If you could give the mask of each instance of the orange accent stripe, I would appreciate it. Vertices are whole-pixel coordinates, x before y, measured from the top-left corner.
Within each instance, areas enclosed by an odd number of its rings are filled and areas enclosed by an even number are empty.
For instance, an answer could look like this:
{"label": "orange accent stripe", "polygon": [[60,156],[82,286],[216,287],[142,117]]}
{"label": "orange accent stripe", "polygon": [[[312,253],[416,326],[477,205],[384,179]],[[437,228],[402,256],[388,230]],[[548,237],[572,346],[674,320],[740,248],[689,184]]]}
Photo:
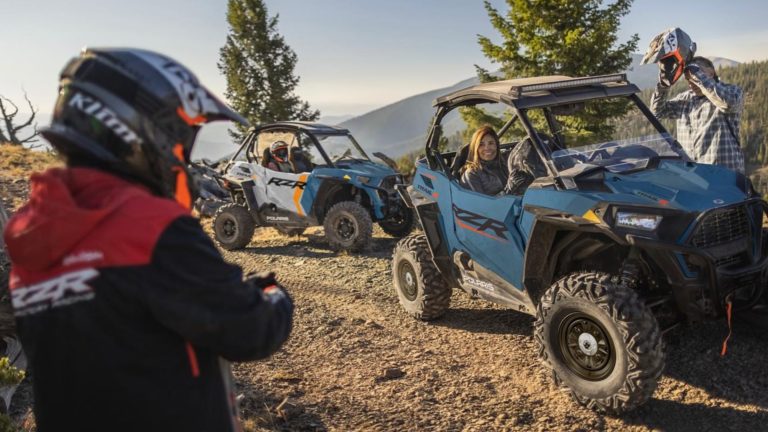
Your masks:
{"label": "orange accent stripe", "polygon": [[731,297],[730,294],[726,300],[727,304],[726,310],[727,320],[729,330],[728,334],[726,338],[723,342],[721,352],[721,357],[725,356],[727,352],[727,345],[732,334],[732,304]]}
{"label": "orange accent stripe", "polygon": [[500,242],[507,243],[507,241],[496,237],[482,231],[476,229],[462,222],[461,221],[458,217],[455,217],[455,220],[458,225],[463,228],[467,229],[476,233],[492,239]]}
{"label": "orange accent stripe", "polygon": [[[176,201],[187,209],[192,209],[192,203],[191,194],[188,185],[188,180],[187,175],[183,168],[179,166],[172,169],[176,172],[176,184],[175,197]],[[173,149],[173,153],[182,164],[185,164],[184,149],[181,143],[177,143]]]}
{"label": "orange accent stripe", "polygon": [[[301,217],[305,215],[300,203],[300,200],[303,194],[304,189],[297,187],[295,191],[294,190],[293,201],[298,213]],[[299,181],[306,184],[306,180],[308,176],[306,174],[299,177]]]}
{"label": "orange accent stripe", "polygon": [[184,111],[182,107],[177,107],[177,113],[188,125],[193,126],[198,125],[204,123],[207,119],[203,115],[199,115],[193,118],[192,118]]}
{"label": "orange accent stripe", "polygon": [[199,377],[200,373],[199,366],[197,358],[196,353],[191,343],[187,342],[185,344],[190,364],[192,376],[195,377]]}

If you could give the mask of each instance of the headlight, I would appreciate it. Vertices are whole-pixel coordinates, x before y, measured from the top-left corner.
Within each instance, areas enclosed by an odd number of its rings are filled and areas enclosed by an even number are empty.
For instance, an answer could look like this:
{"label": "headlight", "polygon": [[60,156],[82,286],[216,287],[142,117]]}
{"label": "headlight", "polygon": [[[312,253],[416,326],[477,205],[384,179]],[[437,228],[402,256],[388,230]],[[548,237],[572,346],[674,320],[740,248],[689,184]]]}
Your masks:
{"label": "headlight", "polygon": [[662,216],[658,215],[624,212],[617,212],[616,217],[616,225],[621,227],[646,230],[651,231],[656,229],[662,219]]}
{"label": "headlight", "polygon": [[364,184],[368,184],[371,179],[370,177],[362,176],[357,176],[357,180],[361,183]]}

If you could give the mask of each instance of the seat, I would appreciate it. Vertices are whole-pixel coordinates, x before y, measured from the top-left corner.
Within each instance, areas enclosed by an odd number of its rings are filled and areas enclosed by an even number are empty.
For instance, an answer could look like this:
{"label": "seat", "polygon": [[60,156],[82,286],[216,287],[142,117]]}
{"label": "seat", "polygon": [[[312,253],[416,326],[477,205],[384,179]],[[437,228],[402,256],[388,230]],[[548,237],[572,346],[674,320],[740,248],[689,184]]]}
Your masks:
{"label": "seat", "polygon": [[262,153],[261,164],[262,167],[268,168],[268,164],[273,161],[273,157],[270,151],[269,147],[265,147]]}
{"label": "seat", "polygon": [[457,150],[450,167],[450,171],[451,175],[455,178],[460,178],[461,174],[461,170],[466,162],[468,157],[469,149],[469,144],[465,144]]}
{"label": "seat", "polygon": [[290,160],[295,173],[310,172],[313,170],[313,164],[307,157],[303,150],[299,147],[290,147]]}

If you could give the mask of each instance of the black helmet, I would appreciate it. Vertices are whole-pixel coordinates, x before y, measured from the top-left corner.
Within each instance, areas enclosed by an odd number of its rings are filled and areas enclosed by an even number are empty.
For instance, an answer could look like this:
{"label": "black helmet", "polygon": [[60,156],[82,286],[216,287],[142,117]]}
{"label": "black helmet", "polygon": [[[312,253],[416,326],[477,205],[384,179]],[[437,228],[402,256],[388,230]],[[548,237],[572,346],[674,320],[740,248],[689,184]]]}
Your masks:
{"label": "black helmet", "polygon": [[278,140],[271,144],[270,151],[273,157],[280,162],[286,162],[288,159],[288,145],[283,141]]}
{"label": "black helmet", "polygon": [[687,34],[679,28],[671,28],[655,36],[642,59],[641,64],[658,63],[663,78],[669,86],[673,84],[682,76],[685,65],[693,58],[696,50],[696,45]]}
{"label": "black helmet", "polygon": [[[177,199],[181,204],[191,206],[196,190],[186,168],[200,125],[216,120],[233,120],[247,125],[246,120],[212,95],[186,67],[163,55],[154,52],[136,49],[95,48],[85,50],[66,65],[60,75],[59,92],[50,127],[43,130],[42,134],[61,153],[73,161],[88,161],[106,169],[135,178],[150,187],[158,195]],[[126,161],[139,148],[146,158],[149,172]]]}

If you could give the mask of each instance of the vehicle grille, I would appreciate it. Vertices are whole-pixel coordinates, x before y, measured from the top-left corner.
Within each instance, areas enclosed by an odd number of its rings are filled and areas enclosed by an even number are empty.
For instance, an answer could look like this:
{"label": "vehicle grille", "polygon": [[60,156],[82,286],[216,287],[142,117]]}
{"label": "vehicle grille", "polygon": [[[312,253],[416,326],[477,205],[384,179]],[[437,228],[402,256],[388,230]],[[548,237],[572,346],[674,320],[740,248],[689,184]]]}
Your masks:
{"label": "vehicle grille", "polygon": [[723,267],[740,266],[746,264],[745,258],[743,253],[737,254],[721,258],[715,260],[715,267]]}
{"label": "vehicle grille", "polygon": [[744,206],[728,209],[718,210],[709,214],[701,221],[692,238],[691,242],[693,246],[700,248],[707,248],[712,247],[743,238],[749,235],[750,226]]}

